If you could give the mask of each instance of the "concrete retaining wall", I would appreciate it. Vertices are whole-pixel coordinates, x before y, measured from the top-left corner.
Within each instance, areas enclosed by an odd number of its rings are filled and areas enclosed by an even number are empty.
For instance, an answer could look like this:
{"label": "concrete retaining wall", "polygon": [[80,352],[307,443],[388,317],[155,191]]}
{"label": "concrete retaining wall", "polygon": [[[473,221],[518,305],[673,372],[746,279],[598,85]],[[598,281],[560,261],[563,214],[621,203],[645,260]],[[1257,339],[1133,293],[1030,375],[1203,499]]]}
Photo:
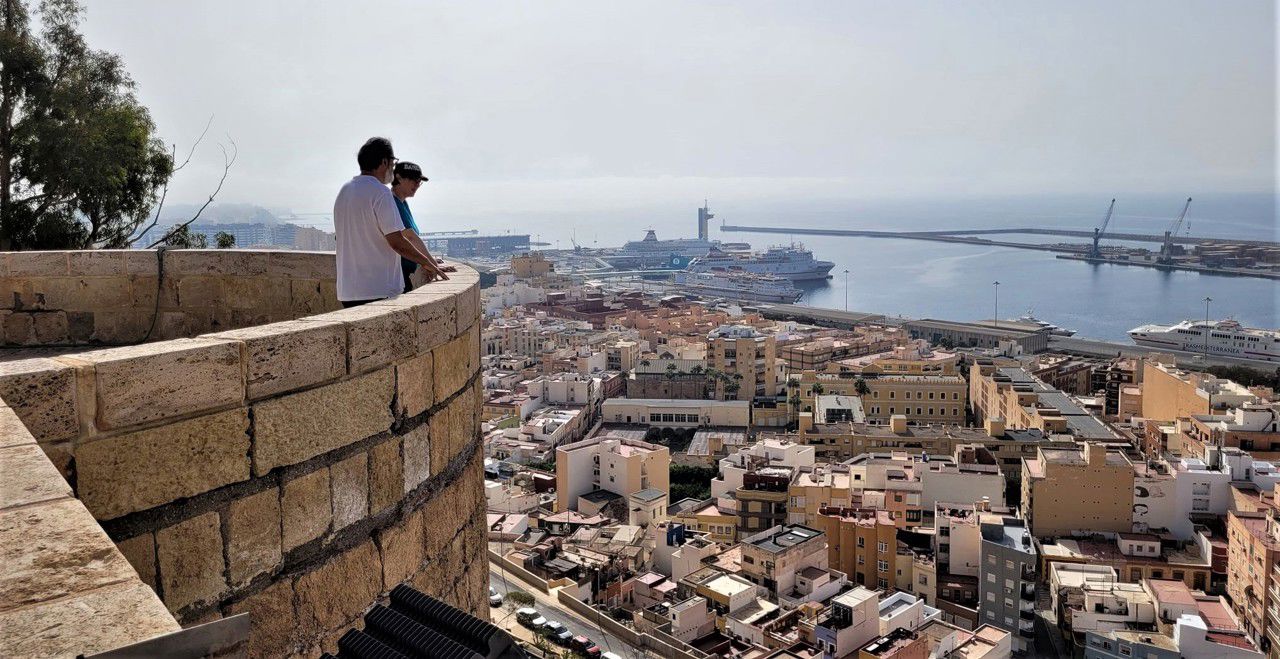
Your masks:
{"label": "concrete retaining wall", "polygon": [[[487,558],[481,446],[478,431],[482,389],[479,379],[479,298],[477,273],[463,267],[454,278],[387,301],[258,326],[121,348],[0,363],[0,393],[12,423],[0,423],[0,441],[18,444],[14,437],[27,431],[46,470],[30,487],[62,489],[66,502],[118,548],[139,581],[151,587],[177,622],[187,625],[245,612],[252,614],[251,652],[255,657],[334,650],[337,638],[377,599],[403,581],[487,618]],[[283,253],[208,251],[170,263],[181,276],[222,282],[203,306],[213,316],[243,304],[242,320],[297,317],[304,307],[280,306],[295,281],[313,282],[315,254],[301,254],[286,273]],[[0,567],[0,586],[35,577],[26,566],[46,560],[47,547],[29,541],[3,550],[21,553]],[[266,287],[258,308],[232,299],[227,278],[283,279]],[[62,253],[48,263],[97,262],[78,253]],[[320,277],[317,311],[332,306],[322,299],[333,283]],[[35,256],[4,254],[7,272]],[[0,624],[9,612],[30,612],[28,605],[0,605]],[[77,559],[68,558],[64,577],[75,583]],[[126,274],[92,275],[127,278],[131,254],[119,255]],[[0,655],[11,646],[9,632],[0,632]],[[15,456],[6,448],[0,450],[7,472]]]}

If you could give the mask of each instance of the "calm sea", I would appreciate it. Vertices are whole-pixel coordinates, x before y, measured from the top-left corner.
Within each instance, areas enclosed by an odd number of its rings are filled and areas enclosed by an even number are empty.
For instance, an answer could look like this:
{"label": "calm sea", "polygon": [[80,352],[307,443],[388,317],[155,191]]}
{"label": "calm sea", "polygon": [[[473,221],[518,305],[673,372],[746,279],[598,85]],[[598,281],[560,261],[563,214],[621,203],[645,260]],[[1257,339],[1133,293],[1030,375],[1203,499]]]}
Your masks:
{"label": "calm sea", "polygon": [[[818,258],[836,262],[832,280],[807,288],[801,303],[837,309],[848,309],[895,315],[963,320],[987,319],[995,315],[995,280],[999,285],[999,317],[1012,318],[1029,312],[1043,320],[1078,331],[1079,336],[1127,342],[1127,330],[1144,323],[1169,323],[1205,317],[1204,297],[1212,297],[1209,312],[1213,318],[1233,317],[1249,326],[1277,328],[1280,282],[1060,260],[1048,252],[894,239],[799,236]],[[1056,227],[1090,230],[1100,221],[1109,200],[1074,197],[1022,197],[990,200],[934,200],[861,203],[850,201],[740,205],[712,200],[714,239],[750,243],[758,249],[791,241],[788,235],[718,231],[718,223],[826,228],[916,230],[1003,227]],[[643,236],[644,228],[654,228],[660,238],[695,236],[697,199],[685,207],[618,211],[605,218],[574,213],[513,218],[480,224],[481,231],[508,231],[514,222],[554,246],[569,248],[571,238],[585,246],[615,246]],[[1196,195],[1187,218],[1191,235],[1280,241],[1276,195]],[[1119,196],[1111,230],[1161,234],[1182,208],[1185,196]],[[1069,242],[1077,239],[1046,236],[1025,236],[1015,239],[1030,242]]]}

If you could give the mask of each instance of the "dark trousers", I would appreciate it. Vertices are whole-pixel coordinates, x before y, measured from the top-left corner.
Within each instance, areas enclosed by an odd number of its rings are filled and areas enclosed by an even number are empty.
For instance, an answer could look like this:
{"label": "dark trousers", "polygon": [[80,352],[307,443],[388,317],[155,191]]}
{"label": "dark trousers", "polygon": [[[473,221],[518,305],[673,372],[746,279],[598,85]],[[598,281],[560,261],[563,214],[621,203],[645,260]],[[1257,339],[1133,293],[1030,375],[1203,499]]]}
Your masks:
{"label": "dark trousers", "polygon": [[411,276],[416,270],[419,267],[417,263],[402,258],[402,269],[404,284],[403,292],[408,294],[412,289],[412,285],[410,279]]}
{"label": "dark trousers", "polygon": [[340,302],[343,308],[349,308],[358,306],[378,301],[385,298],[377,298],[373,299],[360,300],[346,301],[342,301]]}

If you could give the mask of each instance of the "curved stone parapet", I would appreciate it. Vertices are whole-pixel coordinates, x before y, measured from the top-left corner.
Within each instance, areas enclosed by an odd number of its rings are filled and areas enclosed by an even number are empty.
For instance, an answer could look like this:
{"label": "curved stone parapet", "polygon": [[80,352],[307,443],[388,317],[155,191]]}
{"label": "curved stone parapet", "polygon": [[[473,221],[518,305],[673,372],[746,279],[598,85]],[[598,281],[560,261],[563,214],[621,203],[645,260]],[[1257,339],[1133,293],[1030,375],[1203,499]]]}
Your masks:
{"label": "curved stone parapet", "polygon": [[[190,625],[244,612],[252,614],[251,655],[275,656],[333,650],[338,636],[393,587],[405,582],[483,617],[488,616],[482,456],[477,435],[482,389],[479,379],[479,289],[477,273],[463,266],[452,278],[391,299],[350,309],[332,309],[332,254],[198,250],[165,253],[166,272],[177,277],[174,312],[198,318],[168,325],[184,332],[218,317],[222,331],[129,346],[0,363],[0,459],[6,473],[19,464],[37,463],[20,486],[7,483],[0,516],[0,534],[54,530],[51,520],[19,521],[7,517],[58,505],[79,511],[84,533],[115,542],[106,560],[131,576],[114,583],[147,584],[172,615],[166,626]],[[111,289],[94,278],[130,283],[130,264],[148,258],[130,253],[3,254],[12,299],[5,324],[20,313],[92,313],[95,329],[110,307],[74,309],[46,292],[62,286],[36,282],[34,274],[67,265],[67,278],[89,290]],[[34,580],[78,582],[80,557],[67,556],[57,574],[26,567],[45,562],[40,543],[15,543],[4,537],[0,595]],[[0,624],[25,621],[39,601],[0,605]],[[81,626],[120,625],[128,611],[99,612]],[[37,492],[39,503],[10,504],[8,489]],[[0,654],[33,647],[13,645],[10,633],[0,630]],[[314,304],[292,297],[295,289],[318,292]],[[76,653],[106,649],[122,639],[107,639],[94,648],[71,647]],[[27,303],[41,286],[46,291],[38,311]],[[217,294],[199,298],[190,292],[212,286]],[[162,620],[145,634],[169,632]],[[163,298],[168,283],[155,283]]]}

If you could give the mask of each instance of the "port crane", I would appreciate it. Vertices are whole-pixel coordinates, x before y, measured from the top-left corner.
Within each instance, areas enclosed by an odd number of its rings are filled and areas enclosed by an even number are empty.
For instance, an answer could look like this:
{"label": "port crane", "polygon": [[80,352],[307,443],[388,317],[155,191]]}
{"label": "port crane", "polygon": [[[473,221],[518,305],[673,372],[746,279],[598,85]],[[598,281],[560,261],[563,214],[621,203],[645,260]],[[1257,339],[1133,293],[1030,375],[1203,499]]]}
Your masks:
{"label": "port crane", "polygon": [[1181,229],[1191,202],[1192,198],[1188,197],[1182,210],[1177,218],[1164,233],[1164,238],[1157,261],[1159,263],[1166,264],[1172,262],[1173,252],[1173,247],[1172,238]]}
{"label": "port crane", "polygon": [[1103,222],[1100,227],[1094,229],[1091,249],[1089,255],[1090,259],[1100,259],[1101,255],[1099,242],[1101,238],[1105,233],[1112,217],[1116,199],[1115,201],[1114,197],[1111,201]]}

